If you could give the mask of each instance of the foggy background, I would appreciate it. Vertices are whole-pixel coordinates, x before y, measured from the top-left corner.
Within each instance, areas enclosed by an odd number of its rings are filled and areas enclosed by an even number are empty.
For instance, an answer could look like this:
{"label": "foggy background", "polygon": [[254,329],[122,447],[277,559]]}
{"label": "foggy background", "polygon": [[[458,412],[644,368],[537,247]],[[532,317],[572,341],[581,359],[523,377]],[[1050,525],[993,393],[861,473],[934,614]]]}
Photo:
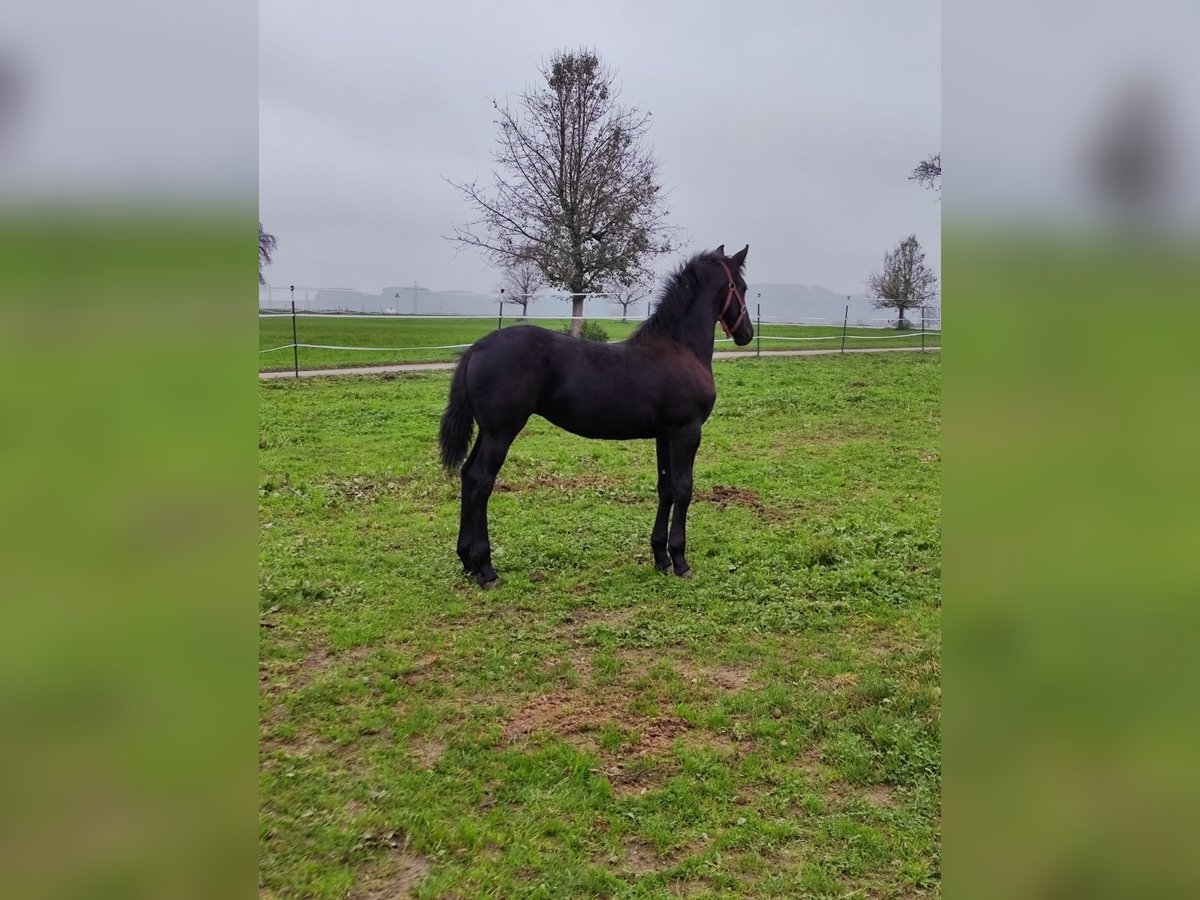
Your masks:
{"label": "foggy background", "polygon": [[[789,316],[841,316],[846,295],[858,295],[856,309],[871,310],[862,298],[864,280],[903,237],[915,232],[936,271],[939,264],[940,205],[936,194],[906,180],[915,163],[940,150],[940,5],[925,0],[896,9],[877,4],[705,3],[356,4],[352,11],[319,3],[266,0],[260,12],[260,197],[262,222],[280,240],[275,261],[263,274],[272,285],[353,289],[375,297],[345,297],[359,308],[463,312],[495,308],[492,292],[501,275],[474,252],[460,251],[441,237],[472,214],[458,192],[443,180],[488,179],[495,131],[492,97],[500,101],[538,80],[537,65],[555,50],[588,46],[618,72],[622,103],[652,112],[650,137],[668,193],[669,224],[681,227],[685,248],[656,262],[660,275],[702,248],[751,246],[747,268],[751,295],[805,300],[785,306]],[[550,300],[529,310],[536,315],[566,314],[567,305]],[[264,304],[286,299],[276,292],[259,296]],[[589,304],[591,314],[610,314],[610,309]],[[444,291],[485,294],[467,299]]]}

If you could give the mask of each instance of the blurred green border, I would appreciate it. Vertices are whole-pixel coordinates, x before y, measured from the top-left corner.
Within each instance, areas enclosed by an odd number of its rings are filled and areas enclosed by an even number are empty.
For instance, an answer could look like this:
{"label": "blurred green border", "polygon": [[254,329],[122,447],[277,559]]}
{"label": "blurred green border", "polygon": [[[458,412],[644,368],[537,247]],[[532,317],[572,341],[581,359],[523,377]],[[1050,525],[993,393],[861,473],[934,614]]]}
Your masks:
{"label": "blurred green border", "polygon": [[944,357],[945,885],[951,897],[1188,896],[1200,886],[1200,867],[1189,845],[1200,821],[1194,755],[1196,718],[1180,712],[1193,707],[1194,668],[1186,648],[1200,623],[1200,526],[1195,510],[1200,433],[1194,336],[1200,315],[1193,300],[1200,261],[1196,240],[1162,232],[1071,232],[1017,225],[995,229],[947,219],[943,245],[944,317],[957,338]]}

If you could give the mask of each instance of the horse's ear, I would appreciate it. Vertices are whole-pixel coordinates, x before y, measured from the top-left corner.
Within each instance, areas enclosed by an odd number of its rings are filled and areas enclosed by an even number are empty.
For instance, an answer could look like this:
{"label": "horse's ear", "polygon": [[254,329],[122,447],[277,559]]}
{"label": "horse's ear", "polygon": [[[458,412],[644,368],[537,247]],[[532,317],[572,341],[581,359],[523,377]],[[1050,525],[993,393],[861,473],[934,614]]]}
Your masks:
{"label": "horse's ear", "polygon": [[714,251],[717,256],[724,257],[725,255],[724,245],[722,244]]}
{"label": "horse's ear", "polygon": [[748,243],[744,248],[732,257],[733,263],[739,268],[743,266],[749,250]]}

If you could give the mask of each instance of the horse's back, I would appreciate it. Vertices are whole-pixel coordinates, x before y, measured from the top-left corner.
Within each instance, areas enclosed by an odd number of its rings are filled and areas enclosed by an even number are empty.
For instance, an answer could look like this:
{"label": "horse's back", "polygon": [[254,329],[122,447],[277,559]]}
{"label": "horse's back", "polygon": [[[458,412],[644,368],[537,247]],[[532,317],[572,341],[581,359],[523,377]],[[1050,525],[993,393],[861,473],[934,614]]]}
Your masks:
{"label": "horse's back", "polygon": [[530,415],[538,414],[562,428],[585,437],[608,439],[653,438],[670,429],[675,419],[707,418],[714,397],[711,376],[695,358],[673,359],[661,349],[628,342],[608,344],[588,341],[534,326],[515,326],[488,334],[471,347],[468,374],[474,412],[482,427],[491,430],[519,429]]}

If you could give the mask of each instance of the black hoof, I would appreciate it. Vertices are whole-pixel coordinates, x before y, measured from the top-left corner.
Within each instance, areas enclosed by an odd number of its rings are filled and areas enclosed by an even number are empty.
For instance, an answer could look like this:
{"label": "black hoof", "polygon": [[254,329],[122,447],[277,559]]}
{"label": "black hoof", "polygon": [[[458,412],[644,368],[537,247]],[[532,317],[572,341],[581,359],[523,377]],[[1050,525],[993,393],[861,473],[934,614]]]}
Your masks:
{"label": "black hoof", "polygon": [[668,574],[672,572],[672,566],[670,562],[663,564],[656,564],[655,568],[659,572],[664,574]]}
{"label": "black hoof", "polygon": [[499,576],[488,581],[479,580],[480,587],[485,590],[491,590],[499,587],[501,583]]}
{"label": "black hoof", "polygon": [[681,572],[676,572],[675,574],[682,578],[689,579],[693,577],[693,571],[689,568]]}

